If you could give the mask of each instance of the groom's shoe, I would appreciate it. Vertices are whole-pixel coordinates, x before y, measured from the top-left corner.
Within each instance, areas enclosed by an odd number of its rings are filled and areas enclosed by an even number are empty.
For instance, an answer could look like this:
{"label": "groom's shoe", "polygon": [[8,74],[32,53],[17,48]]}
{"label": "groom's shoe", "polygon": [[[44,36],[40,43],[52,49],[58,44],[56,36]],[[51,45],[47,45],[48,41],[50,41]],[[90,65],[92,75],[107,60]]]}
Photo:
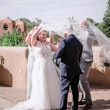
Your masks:
{"label": "groom's shoe", "polygon": [[83,109],[84,110],[92,109],[93,105],[91,101],[90,103],[86,103],[86,104]]}
{"label": "groom's shoe", "polygon": [[86,99],[81,99],[78,103],[78,105],[85,105],[86,103]]}

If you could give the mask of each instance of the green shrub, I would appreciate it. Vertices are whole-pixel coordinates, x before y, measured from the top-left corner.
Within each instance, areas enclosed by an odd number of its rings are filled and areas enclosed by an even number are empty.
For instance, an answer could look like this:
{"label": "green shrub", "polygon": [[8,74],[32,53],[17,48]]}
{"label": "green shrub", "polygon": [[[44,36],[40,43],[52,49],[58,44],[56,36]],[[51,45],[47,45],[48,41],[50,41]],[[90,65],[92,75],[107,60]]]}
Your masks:
{"label": "green shrub", "polygon": [[23,32],[17,33],[15,29],[13,32],[9,32],[4,34],[0,39],[0,46],[27,46],[27,43],[26,45],[25,40],[23,36],[24,36],[24,33]]}

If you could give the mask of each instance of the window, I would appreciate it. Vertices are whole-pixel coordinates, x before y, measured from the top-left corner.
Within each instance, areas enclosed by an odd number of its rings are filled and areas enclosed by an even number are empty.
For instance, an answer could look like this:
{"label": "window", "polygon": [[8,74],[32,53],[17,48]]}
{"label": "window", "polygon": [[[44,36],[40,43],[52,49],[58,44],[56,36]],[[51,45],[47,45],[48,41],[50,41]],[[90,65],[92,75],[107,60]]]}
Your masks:
{"label": "window", "polygon": [[4,24],[3,27],[4,30],[8,30],[8,24]]}

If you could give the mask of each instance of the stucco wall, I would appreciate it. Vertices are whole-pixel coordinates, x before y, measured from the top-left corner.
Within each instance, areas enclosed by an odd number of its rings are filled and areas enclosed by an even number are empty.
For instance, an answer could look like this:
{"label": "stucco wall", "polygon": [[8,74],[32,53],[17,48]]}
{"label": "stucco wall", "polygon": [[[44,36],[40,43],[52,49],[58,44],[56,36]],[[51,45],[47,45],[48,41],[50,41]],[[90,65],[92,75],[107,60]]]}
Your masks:
{"label": "stucco wall", "polygon": [[[27,74],[25,73],[27,73],[26,69],[27,61],[28,52],[27,47],[0,47],[0,87],[1,85],[4,86],[10,86],[14,88],[26,88],[26,78]],[[99,85],[101,85],[110,86],[110,67],[107,67],[101,66],[101,61],[99,55],[100,51],[100,47],[93,47],[94,59],[94,61],[92,65],[88,79],[89,79],[90,84]]]}
{"label": "stucco wall", "polygon": [[110,86],[110,67],[107,67],[102,65],[102,61],[100,57],[100,54],[101,48],[97,46],[95,47],[93,47],[93,56],[94,54],[92,66],[90,72],[88,79],[89,79],[90,84],[97,85],[103,85]]}
{"label": "stucco wall", "polygon": [[7,86],[11,86],[15,88],[25,88],[26,86],[26,72],[27,56],[27,47],[0,47],[0,85]]}

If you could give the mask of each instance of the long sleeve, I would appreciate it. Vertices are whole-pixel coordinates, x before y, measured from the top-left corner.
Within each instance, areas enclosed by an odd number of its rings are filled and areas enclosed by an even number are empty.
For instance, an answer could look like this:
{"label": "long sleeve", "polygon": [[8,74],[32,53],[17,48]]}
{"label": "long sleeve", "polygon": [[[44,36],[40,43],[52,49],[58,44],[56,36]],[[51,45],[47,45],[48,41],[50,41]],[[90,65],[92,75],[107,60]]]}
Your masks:
{"label": "long sleeve", "polygon": [[54,59],[57,59],[62,57],[64,50],[65,44],[64,40],[62,40],[59,45],[58,49],[54,55],[53,56]]}

